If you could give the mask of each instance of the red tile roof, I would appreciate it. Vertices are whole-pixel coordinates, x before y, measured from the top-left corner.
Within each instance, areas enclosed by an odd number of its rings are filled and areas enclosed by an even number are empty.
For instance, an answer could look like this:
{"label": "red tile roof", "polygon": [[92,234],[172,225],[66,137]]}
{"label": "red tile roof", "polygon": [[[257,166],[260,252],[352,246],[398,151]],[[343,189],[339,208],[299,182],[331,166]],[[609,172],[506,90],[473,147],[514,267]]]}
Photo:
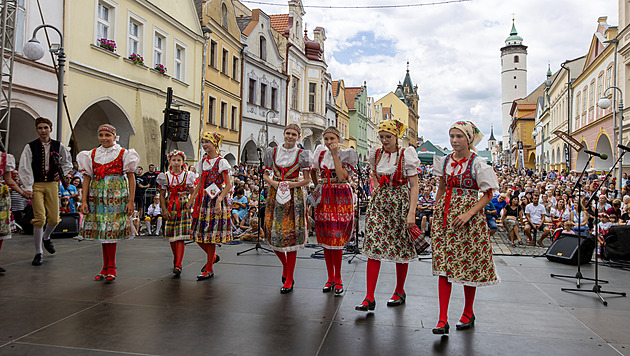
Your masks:
{"label": "red tile roof", "polygon": [[362,90],[362,88],[360,87],[346,87],[345,90],[345,95],[346,103],[349,109],[355,109],[355,99],[357,95],[358,92]]}
{"label": "red tile roof", "polygon": [[289,27],[289,14],[280,14],[278,15],[269,15],[271,24],[271,27],[282,34],[284,34],[285,30]]}
{"label": "red tile roof", "polygon": [[336,81],[333,81],[332,84],[332,91],[334,96],[337,97],[338,83],[340,82]]}

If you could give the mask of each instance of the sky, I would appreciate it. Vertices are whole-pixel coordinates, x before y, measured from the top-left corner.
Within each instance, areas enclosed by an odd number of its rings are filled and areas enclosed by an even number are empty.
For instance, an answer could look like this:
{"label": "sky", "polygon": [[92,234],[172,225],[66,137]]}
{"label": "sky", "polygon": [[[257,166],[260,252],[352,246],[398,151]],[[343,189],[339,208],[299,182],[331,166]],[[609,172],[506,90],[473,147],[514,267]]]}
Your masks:
{"label": "sky", "polygon": [[[546,79],[547,65],[555,73],[563,61],[584,56],[587,52],[600,16],[607,16],[609,25],[618,26],[618,0],[480,0],[434,5],[380,9],[329,9],[309,8],[308,5],[351,6],[426,4],[442,0],[303,0],[306,12],[304,20],[312,39],[312,29],[320,25],[326,29],[325,59],[334,80],[344,79],[346,86],[359,86],[366,80],[369,94],[377,100],[391,91],[404,79],[408,60],[411,77],[420,94],[418,134],[440,146],[449,148],[448,129],[453,122],[459,120],[472,120],[486,136],[477,148],[485,149],[492,124],[496,139],[502,140],[500,50],[509,34],[514,16],[517,30],[528,50],[528,94]],[[288,2],[280,0],[257,0],[281,6],[243,2],[250,8],[260,8],[268,14],[288,13]]]}

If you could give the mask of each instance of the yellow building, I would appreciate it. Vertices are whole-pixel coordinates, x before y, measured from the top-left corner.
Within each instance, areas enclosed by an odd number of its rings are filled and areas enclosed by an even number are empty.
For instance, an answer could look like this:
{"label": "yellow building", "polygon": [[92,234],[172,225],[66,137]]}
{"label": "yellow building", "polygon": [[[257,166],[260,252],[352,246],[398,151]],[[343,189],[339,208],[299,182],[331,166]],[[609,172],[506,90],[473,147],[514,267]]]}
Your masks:
{"label": "yellow building", "polygon": [[[179,109],[191,112],[190,138],[187,142],[171,143],[169,149],[180,148],[193,160],[197,155],[200,107],[201,79],[203,39],[193,0],[183,0],[176,2],[167,0],[135,1],[127,0],[72,0],[64,2],[64,28],[73,30],[65,31],[65,45],[68,62],[68,71],[66,76],[67,102],[79,151],[99,146],[96,130],[99,125],[108,123],[117,127],[121,145],[136,149],[141,156],[141,165],[160,164],[161,126],[163,122],[167,88],[172,86],[176,103],[180,105]],[[67,144],[71,139],[70,131],[64,119],[63,142]],[[143,63],[135,63],[129,58],[133,53],[143,57]],[[165,75],[153,68],[159,64],[166,68]]]}
{"label": "yellow building", "polygon": [[242,55],[241,32],[237,24],[234,5],[231,1],[215,0],[196,1],[201,12],[200,17],[203,25],[209,28],[212,32],[207,46],[204,97],[204,110],[203,131],[217,131],[225,136],[221,148],[221,155],[225,157],[231,165],[235,165],[239,160],[241,121],[242,113],[241,108],[242,86]]}
{"label": "yellow building", "polygon": [[[407,105],[394,93],[390,92],[376,102],[375,105],[380,105],[383,109],[388,108],[387,113],[389,118],[397,120],[408,126],[409,120],[409,109]],[[409,147],[410,143],[409,135],[405,135],[401,143],[402,147]],[[385,110],[383,110],[382,115],[385,120]],[[417,136],[415,141],[413,142],[417,142]]]}
{"label": "yellow building", "polygon": [[[332,87],[334,99],[335,108],[337,115],[337,126],[344,140],[340,145],[346,149],[350,147],[349,124],[349,109],[346,102],[345,97],[345,84],[342,78],[340,80],[332,82]],[[354,147],[356,150],[356,139]]]}
{"label": "yellow building", "polygon": [[[532,134],[535,124],[536,108],[536,104],[530,104],[524,99],[514,100],[510,113],[512,120],[510,131],[512,135],[511,140],[515,143],[512,148],[512,162],[518,169],[525,168],[535,168],[536,156],[536,144]],[[524,152],[522,157],[524,164],[521,164],[520,153],[520,148]]]}

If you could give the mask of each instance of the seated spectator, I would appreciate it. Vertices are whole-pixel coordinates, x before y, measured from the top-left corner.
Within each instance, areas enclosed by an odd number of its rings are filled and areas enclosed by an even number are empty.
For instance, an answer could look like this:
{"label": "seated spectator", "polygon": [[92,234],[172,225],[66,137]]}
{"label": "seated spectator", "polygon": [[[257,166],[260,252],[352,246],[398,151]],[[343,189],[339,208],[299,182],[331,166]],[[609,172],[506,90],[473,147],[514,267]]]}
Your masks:
{"label": "seated spectator", "polygon": [[523,210],[516,195],[510,198],[510,204],[505,207],[502,211],[501,218],[501,222],[509,236],[511,241],[512,247],[516,247],[515,243],[515,239],[518,239],[518,244],[522,246],[522,241],[519,234],[519,226],[522,222],[523,214],[522,215]]}
{"label": "seated spectator", "polygon": [[244,241],[252,241],[256,242],[259,241],[259,236],[262,235],[262,229],[259,225],[259,220],[257,217],[253,217],[250,222],[251,227],[246,230],[241,236],[240,234],[240,239]]}
{"label": "seated spectator", "polygon": [[489,230],[489,235],[492,236],[495,234],[498,228],[496,221],[498,214],[497,210],[494,206],[494,205],[491,200],[484,208],[484,212]]}
{"label": "seated spectator", "polygon": [[[540,247],[544,247],[542,241],[550,235],[550,229],[545,225],[546,211],[543,205],[539,204],[540,194],[535,192],[532,197],[532,201],[525,209],[525,214],[527,221],[524,231],[527,238],[527,242],[532,246],[537,243]],[[541,238],[536,242],[536,231],[542,232]],[[534,232],[534,236],[532,239],[532,230]]]}
{"label": "seated spectator", "polygon": [[77,211],[80,206],[82,199],[82,181],[78,178],[73,176],[72,181],[72,185],[76,188],[78,196],[75,200],[75,208]]}
{"label": "seated spectator", "polygon": [[613,199],[611,208],[607,209],[606,212],[609,216],[613,214],[614,214],[619,217],[622,215],[621,208],[621,200],[619,199]]}
{"label": "seated spectator", "polygon": [[235,189],[235,195],[232,202],[232,220],[234,225],[239,225],[241,220],[245,215],[249,211],[247,210],[248,204],[248,199],[244,195],[244,190],[241,186]]}
{"label": "seated spectator", "polygon": [[502,210],[503,210],[508,203],[506,200],[506,193],[500,193],[500,194],[493,198],[492,201],[493,204],[500,216]]}
{"label": "seated spectator", "polygon": [[68,213],[75,213],[75,199],[79,198],[78,192],[75,186],[71,184],[72,180],[72,177],[68,175],[63,178],[67,184],[67,188],[64,188],[63,184],[59,183],[59,193],[60,197],[64,197],[68,198],[68,204],[67,208],[69,209]]}
{"label": "seated spectator", "polygon": [[603,244],[604,242],[604,236],[609,232],[611,225],[608,214],[604,213],[600,213],[599,215],[600,221],[597,227],[597,231],[598,235],[597,237],[599,244]]}
{"label": "seated spectator", "polygon": [[563,229],[561,233],[566,234],[576,234],[576,233],[573,229],[573,228],[575,225],[572,221],[568,220],[563,222]]}
{"label": "seated spectator", "polygon": [[148,207],[147,212],[145,219],[145,227],[146,225],[148,235],[152,235],[151,228],[152,223],[155,223],[156,227],[153,235],[157,236],[160,235],[160,231],[162,226],[162,219],[160,203],[158,194],[153,197],[153,203]]}
{"label": "seated spectator", "polygon": [[146,189],[150,187],[149,183],[146,177],[142,174],[143,170],[142,166],[138,166],[136,170],[135,178],[136,184],[134,200],[135,206],[139,213],[141,219],[144,214],[145,204],[144,198]]}
{"label": "seated spectator", "polygon": [[[598,196],[598,201],[596,205],[596,209],[597,213],[605,213],[612,207],[607,201],[606,194],[602,194]],[[605,189],[607,188],[603,187],[601,188]]]}
{"label": "seated spectator", "polygon": [[424,187],[423,191],[418,200],[416,211],[416,219],[420,221],[421,230],[425,235],[429,230],[433,221],[433,214],[435,205],[435,201],[431,194],[433,190],[428,185]]}
{"label": "seated spectator", "polygon": [[60,203],[60,211],[62,214],[65,213],[70,213],[74,212],[74,207],[71,208],[70,200],[69,200],[68,196],[61,196]]}

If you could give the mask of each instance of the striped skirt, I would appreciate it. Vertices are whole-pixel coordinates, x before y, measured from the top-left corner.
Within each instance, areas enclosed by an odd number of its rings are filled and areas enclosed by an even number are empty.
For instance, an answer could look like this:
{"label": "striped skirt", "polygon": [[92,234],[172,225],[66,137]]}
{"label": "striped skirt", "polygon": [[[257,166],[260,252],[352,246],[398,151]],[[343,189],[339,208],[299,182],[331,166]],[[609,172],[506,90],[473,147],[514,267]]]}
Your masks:
{"label": "striped skirt", "polygon": [[269,191],[269,195],[266,205],[264,227],[265,239],[270,247],[275,251],[288,252],[304,248],[307,237],[307,232],[305,228],[306,214],[305,205],[305,196],[302,188],[294,188],[290,190],[291,194],[291,199],[286,203],[281,205],[276,200],[276,189],[270,186]]}
{"label": "striped skirt", "polygon": [[230,214],[231,210],[226,197],[221,202],[221,214],[214,214],[214,207],[219,196],[212,198],[202,190],[198,194],[204,194],[199,208],[199,216],[192,219],[192,229],[190,239],[198,243],[226,243],[232,241],[232,223]]}

